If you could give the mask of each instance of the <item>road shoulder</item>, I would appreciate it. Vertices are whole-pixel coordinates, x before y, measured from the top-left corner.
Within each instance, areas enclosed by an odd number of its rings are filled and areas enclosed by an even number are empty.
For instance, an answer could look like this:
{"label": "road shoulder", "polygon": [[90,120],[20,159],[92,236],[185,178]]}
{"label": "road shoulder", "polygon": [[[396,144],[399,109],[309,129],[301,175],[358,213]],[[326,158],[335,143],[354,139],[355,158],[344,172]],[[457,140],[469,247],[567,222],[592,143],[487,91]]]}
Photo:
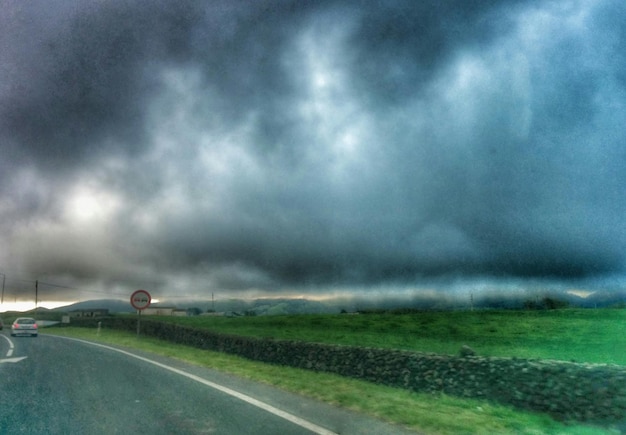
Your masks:
{"label": "road shoulder", "polygon": [[[103,344],[80,339],[80,341],[116,349],[175,369],[246,395],[273,407],[340,434],[415,434],[416,432],[368,416],[296,394],[282,390],[276,387],[253,381],[181,360],[131,348],[107,344]],[[65,337],[57,336],[52,334],[47,336],[62,339],[72,339]]]}

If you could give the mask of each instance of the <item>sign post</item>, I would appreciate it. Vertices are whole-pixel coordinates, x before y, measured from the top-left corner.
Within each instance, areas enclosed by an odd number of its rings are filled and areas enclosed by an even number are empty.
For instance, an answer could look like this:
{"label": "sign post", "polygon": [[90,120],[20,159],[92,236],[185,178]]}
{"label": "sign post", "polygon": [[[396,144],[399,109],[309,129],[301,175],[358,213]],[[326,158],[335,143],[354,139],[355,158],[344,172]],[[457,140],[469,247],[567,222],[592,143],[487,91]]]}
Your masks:
{"label": "sign post", "polygon": [[140,289],[132,293],[130,300],[131,305],[136,309],[138,313],[137,322],[137,336],[141,335],[140,334],[140,319],[141,311],[149,306],[151,301],[151,297],[149,293],[145,290]]}

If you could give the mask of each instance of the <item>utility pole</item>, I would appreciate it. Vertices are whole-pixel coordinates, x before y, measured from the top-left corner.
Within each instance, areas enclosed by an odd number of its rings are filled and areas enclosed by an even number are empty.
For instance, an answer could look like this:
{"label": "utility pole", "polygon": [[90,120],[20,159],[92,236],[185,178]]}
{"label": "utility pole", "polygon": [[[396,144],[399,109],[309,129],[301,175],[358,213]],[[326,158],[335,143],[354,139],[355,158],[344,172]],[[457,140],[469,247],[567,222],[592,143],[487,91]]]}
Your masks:
{"label": "utility pole", "polygon": [[0,299],[0,305],[3,304],[4,294],[5,289],[5,285],[6,275],[3,273],[1,273],[3,276],[2,291]]}
{"label": "utility pole", "polygon": [[35,312],[37,311],[38,305],[38,280],[36,280],[35,285]]}

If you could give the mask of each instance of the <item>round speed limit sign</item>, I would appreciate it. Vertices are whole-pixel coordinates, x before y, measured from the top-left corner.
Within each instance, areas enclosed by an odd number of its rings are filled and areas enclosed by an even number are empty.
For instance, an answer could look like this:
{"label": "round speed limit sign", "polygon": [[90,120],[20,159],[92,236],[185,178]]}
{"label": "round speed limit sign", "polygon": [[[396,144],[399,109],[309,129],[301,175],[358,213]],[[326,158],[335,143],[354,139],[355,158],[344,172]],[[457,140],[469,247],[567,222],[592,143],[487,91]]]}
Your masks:
{"label": "round speed limit sign", "polygon": [[130,301],[131,305],[137,310],[142,310],[148,307],[151,301],[151,297],[149,293],[145,290],[138,290],[133,292],[131,296]]}

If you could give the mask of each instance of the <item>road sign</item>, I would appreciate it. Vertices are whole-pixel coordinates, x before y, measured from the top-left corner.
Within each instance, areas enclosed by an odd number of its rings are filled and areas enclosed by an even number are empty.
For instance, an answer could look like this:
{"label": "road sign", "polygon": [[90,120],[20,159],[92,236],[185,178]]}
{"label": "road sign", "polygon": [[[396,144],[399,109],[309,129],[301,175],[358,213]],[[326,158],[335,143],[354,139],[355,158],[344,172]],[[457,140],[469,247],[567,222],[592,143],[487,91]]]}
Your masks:
{"label": "road sign", "polygon": [[131,305],[136,309],[141,311],[149,306],[151,301],[151,297],[149,293],[145,290],[138,290],[133,292],[131,296],[130,301]]}

